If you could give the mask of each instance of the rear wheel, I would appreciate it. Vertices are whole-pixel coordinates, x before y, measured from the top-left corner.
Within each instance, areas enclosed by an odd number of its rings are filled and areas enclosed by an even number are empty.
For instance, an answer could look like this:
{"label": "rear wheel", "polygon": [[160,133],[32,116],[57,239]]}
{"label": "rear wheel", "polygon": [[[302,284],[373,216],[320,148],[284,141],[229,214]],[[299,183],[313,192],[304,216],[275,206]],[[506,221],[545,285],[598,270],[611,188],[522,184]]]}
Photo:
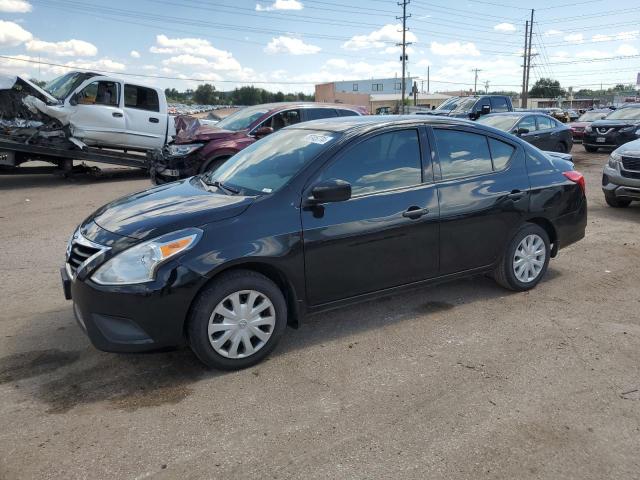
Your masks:
{"label": "rear wheel", "polygon": [[584,145],[585,151],[590,153],[594,153],[597,152],[598,148],[593,146]]}
{"label": "rear wheel", "polygon": [[568,148],[566,144],[562,142],[558,142],[555,147],[555,151],[561,153],[566,153],[568,152]]}
{"label": "rear wheel", "polygon": [[209,367],[227,370],[246,368],[259,362],[271,352],[284,333],[287,321],[287,308],[285,299],[278,286],[266,277],[256,272],[245,270],[238,270],[223,274],[201,293],[195,301],[188,323],[188,337],[190,346],[198,358]]}
{"label": "rear wheel", "polygon": [[617,198],[615,195],[611,194],[605,194],[605,200],[608,205],[614,208],[624,208],[628,207],[631,203],[631,200],[626,200]]}
{"label": "rear wheel", "polygon": [[494,271],[494,277],[497,283],[508,289],[516,291],[524,291],[535,287],[544,275],[547,269],[550,256],[550,242],[546,231],[536,224],[524,224],[512,239],[503,258]]}

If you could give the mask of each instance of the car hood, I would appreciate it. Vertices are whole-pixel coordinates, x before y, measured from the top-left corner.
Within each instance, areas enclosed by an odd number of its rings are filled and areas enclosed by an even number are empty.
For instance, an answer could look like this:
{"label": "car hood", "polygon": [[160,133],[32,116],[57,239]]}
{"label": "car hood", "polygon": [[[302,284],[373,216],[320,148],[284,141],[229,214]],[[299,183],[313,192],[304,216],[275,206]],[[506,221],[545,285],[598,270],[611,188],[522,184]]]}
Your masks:
{"label": "car hood", "polygon": [[605,119],[601,120],[596,120],[590,124],[592,128],[597,128],[606,127],[610,128],[615,127],[622,127],[624,126],[640,124],[640,119],[634,119],[620,120],[612,119],[610,120]]}
{"label": "car hood", "polygon": [[615,153],[622,155],[626,155],[636,157],[640,157],[640,140],[635,140],[624,144],[615,150]]}
{"label": "car hood", "polygon": [[592,122],[571,122],[566,125],[570,128],[583,128],[590,124]]}
{"label": "car hood", "polygon": [[240,131],[232,131],[223,129],[213,125],[203,123],[200,119],[188,116],[180,116],[175,119],[176,132],[175,139],[175,144],[182,144],[204,142],[209,142],[215,140],[225,140],[239,136],[246,136],[246,130]]}
{"label": "car hood", "polygon": [[98,209],[85,223],[94,222],[103,229],[116,234],[137,239],[152,238],[162,234],[188,227],[195,227],[240,215],[254,201],[254,197],[224,194],[213,187],[205,187],[197,176],[187,179],[153,188],[121,198]]}

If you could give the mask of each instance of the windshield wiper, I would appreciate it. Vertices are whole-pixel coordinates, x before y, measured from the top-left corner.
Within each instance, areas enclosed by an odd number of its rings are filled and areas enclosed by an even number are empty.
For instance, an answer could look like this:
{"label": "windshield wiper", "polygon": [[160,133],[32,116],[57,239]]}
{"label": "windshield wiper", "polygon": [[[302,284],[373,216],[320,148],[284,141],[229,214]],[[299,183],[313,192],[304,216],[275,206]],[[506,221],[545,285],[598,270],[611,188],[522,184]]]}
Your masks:
{"label": "windshield wiper", "polygon": [[207,185],[213,186],[218,188],[228,193],[236,195],[240,193],[240,190],[225,184],[218,180],[211,181],[209,177],[205,177],[200,179]]}

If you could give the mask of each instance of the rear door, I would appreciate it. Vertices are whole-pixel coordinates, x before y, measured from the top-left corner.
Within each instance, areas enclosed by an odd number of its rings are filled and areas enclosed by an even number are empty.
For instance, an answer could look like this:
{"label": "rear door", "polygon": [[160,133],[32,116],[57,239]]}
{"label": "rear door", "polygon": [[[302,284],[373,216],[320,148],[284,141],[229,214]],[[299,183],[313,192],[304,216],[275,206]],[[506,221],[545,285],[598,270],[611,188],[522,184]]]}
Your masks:
{"label": "rear door", "polygon": [[166,113],[161,111],[160,97],[155,89],[126,83],[124,87],[124,114],[126,130],[126,147],[148,150],[149,149],[160,148],[164,145],[167,132],[167,123],[168,119]]}
{"label": "rear door", "polygon": [[325,165],[309,184],[308,191],[318,180],[343,179],[352,185],[352,197],[348,200],[305,209],[301,212],[304,240],[306,289],[310,305],[322,304],[434,277],[438,274],[438,203],[425,132],[422,128],[404,128],[375,133],[348,146]]}
{"label": "rear door", "polygon": [[515,230],[521,223],[528,210],[529,184],[522,147],[500,138],[477,133],[461,127],[449,128],[443,127],[432,130],[439,169],[437,184],[440,206],[440,274],[445,275],[491,265],[498,259]]}
{"label": "rear door", "polygon": [[105,79],[87,82],[73,97],[78,104],[69,106],[69,110],[73,112],[69,117],[73,135],[90,145],[120,146],[126,141],[125,122],[122,107],[121,109],[122,85],[118,81]]}
{"label": "rear door", "polygon": [[557,149],[557,145],[559,138],[557,127],[555,120],[545,115],[537,115],[536,118],[538,129],[539,144],[538,147],[543,150],[554,151]]}

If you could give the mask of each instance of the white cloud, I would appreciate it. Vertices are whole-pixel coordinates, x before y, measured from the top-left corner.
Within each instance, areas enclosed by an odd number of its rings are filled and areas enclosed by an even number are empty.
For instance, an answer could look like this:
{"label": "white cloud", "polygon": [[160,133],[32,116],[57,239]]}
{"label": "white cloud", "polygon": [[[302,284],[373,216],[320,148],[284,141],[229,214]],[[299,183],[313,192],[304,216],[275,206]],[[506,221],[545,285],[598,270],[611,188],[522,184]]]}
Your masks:
{"label": "white cloud", "polygon": [[581,33],[577,33],[575,34],[571,34],[564,36],[564,40],[567,42],[572,43],[583,43],[584,41],[584,35]]}
{"label": "white cloud", "polygon": [[[76,60],[68,62],[64,65],[72,67],[83,70],[114,71],[122,71],[126,70],[127,66],[123,63],[112,60],[108,58],[100,58],[102,59],[86,61],[88,60]],[[66,68],[66,72],[70,71]]]}
{"label": "white cloud", "polygon": [[[127,67],[125,64],[107,58],[103,58],[95,60],[84,60],[80,59],[66,62],[62,66],[50,65],[43,63],[39,64],[40,58],[35,56],[21,55],[14,55],[12,59],[0,59],[0,71],[10,73],[35,77],[40,73],[47,78],[52,78],[67,73],[72,70],[87,70],[116,72],[125,71]],[[47,62],[47,58],[42,58],[42,62]]]}
{"label": "white cloud", "polygon": [[184,54],[166,59],[162,61],[162,64],[166,66],[178,66],[176,65],[184,66],[207,65],[210,63],[207,59],[187,54]]}
{"label": "white cloud", "polygon": [[208,40],[197,38],[170,38],[164,35],[158,35],[156,38],[156,45],[149,48],[152,53],[176,55],[180,57],[185,57],[197,58],[192,55],[195,51],[199,57],[207,57],[210,68],[229,71],[237,71],[242,69],[239,63],[230,52],[213,47]]}
{"label": "white cloud", "polygon": [[32,5],[28,1],[24,0],[0,0],[0,12],[15,13],[29,13],[32,9]]}
{"label": "white cloud", "polygon": [[130,55],[132,58],[136,58],[137,59],[141,57],[140,53],[139,52],[135,50],[131,50]]}
{"label": "white cloud", "polygon": [[618,55],[625,56],[638,55],[638,51],[639,52],[637,48],[631,45],[625,44],[619,46],[615,53]]}
{"label": "white cloud", "polygon": [[[402,27],[400,24],[388,24],[366,35],[356,35],[342,45],[342,48],[350,50],[359,50],[371,48],[382,48],[388,46],[389,43],[400,42],[402,41],[402,34],[400,31]],[[406,34],[406,42],[416,42],[417,38],[410,30]]]}
{"label": "white cloud", "polygon": [[0,20],[0,47],[14,47],[32,39],[32,34],[24,29],[19,25],[13,22]]}
{"label": "white cloud", "polygon": [[321,49],[320,47],[313,45],[304,43],[304,41],[300,39],[286,36],[280,36],[276,38],[272,38],[265,48],[264,51],[269,54],[286,53],[293,55],[305,55],[318,53]]}
{"label": "white cloud", "polygon": [[550,30],[545,31],[543,35],[546,37],[549,37],[561,35],[563,32],[559,30],[554,29],[550,29]]}
{"label": "white cloud", "polygon": [[56,56],[93,56],[97,55],[98,51],[97,47],[89,42],[73,39],[67,41],[53,42],[49,42],[36,39],[26,42],[26,49],[31,52],[36,52],[52,54]]}
{"label": "white cloud", "polygon": [[432,62],[427,59],[421,59],[415,64],[419,67],[423,67],[430,66],[432,65]]}
{"label": "white cloud", "polygon": [[516,27],[512,24],[508,23],[501,23],[494,26],[494,30],[501,32],[508,32],[506,33],[514,32],[516,31]]}
{"label": "white cloud", "polygon": [[636,30],[634,31],[620,32],[616,34],[597,34],[592,36],[592,41],[597,42],[602,42],[620,40],[634,40],[640,36],[640,30]]}
{"label": "white cloud", "polygon": [[605,58],[611,56],[611,53],[609,52],[597,50],[586,50],[575,53],[577,54],[574,55],[579,58]]}
{"label": "white cloud", "polygon": [[274,4],[268,5],[256,4],[256,11],[262,11],[285,10],[303,10],[303,5],[300,1],[296,0],[275,0]]}
{"label": "white cloud", "polygon": [[448,43],[431,42],[431,52],[436,55],[445,56],[461,56],[465,55],[472,56],[480,56],[480,53],[474,43],[470,42],[462,43],[457,41]]}

